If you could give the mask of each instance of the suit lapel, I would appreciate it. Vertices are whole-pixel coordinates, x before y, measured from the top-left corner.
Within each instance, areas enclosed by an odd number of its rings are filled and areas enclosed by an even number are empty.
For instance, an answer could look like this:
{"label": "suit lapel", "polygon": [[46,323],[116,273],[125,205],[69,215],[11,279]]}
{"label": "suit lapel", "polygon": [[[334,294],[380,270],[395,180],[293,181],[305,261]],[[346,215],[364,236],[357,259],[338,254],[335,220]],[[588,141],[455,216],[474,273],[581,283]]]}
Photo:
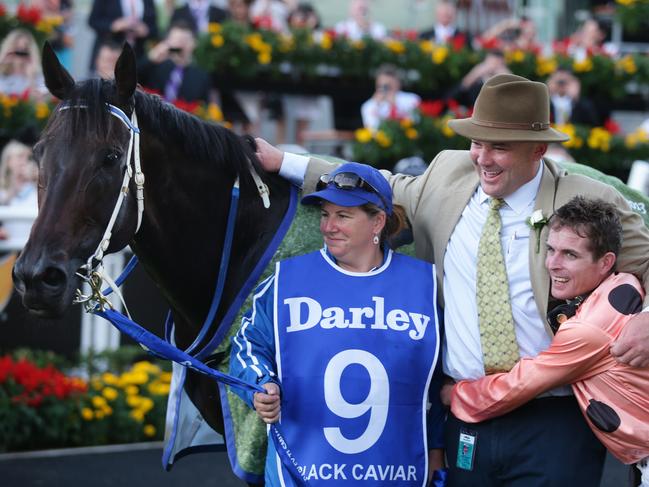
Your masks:
{"label": "suit lapel", "polygon": [[[545,268],[546,247],[545,242],[547,238],[548,230],[548,226],[544,225],[540,234],[535,229],[531,229],[529,243],[529,257],[530,277],[534,296],[541,318],[545,317],[547,312],[550,285],[549,276]],[[557,177],[557,168],[547,160],[543,160],[544,165],[542,178],[538,193],[535,202],[535,211],[540,209],[545,218],[549,218],[554,211]],[[537,241],[539,244],[539,250],[537,253]]]}

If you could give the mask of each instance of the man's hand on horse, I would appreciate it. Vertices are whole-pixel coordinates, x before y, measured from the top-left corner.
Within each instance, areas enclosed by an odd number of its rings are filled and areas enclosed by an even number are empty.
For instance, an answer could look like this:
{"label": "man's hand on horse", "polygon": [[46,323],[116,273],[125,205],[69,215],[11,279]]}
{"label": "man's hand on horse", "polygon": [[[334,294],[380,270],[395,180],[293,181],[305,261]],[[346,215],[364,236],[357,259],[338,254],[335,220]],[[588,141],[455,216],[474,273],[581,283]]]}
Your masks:
{"label": "man's hand on horse", "polygon": [[277,173],[281,168],[284,152],[272,145],[262,138],[256,137],[255,141],[257,148],[256,155],[260,162],[263,169],[267,172]]}
{"label": "man's hand on horse", "polygon": [[276,423],[279,419],[280,411],[280,389],[277,384],[270,382],[263,385],[267,392],[266,394],[258,392],[254,394],[253,403],[255,409],[261,420],[268,424]]}
{"label": "man's hand on horse", "polygon": [[629,321],[611,347],[610,352],[618,362],[627,364],[633,367],[645,367],[649,366],[649,312],[644,312],[638,314]]}

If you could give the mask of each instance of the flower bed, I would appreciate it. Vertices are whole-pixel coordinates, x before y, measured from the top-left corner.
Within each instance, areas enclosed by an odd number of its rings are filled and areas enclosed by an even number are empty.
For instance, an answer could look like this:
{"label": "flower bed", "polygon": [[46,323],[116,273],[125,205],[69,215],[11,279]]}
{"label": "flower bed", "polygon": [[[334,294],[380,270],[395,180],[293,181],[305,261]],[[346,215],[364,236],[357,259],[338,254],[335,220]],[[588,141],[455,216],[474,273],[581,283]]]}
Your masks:
{"label": "flower bed", "polygon": [[18,28],[22,28],[27,30],[33,34],[38,44],[42,45],[47,38],[52,34],[55,28],[63,22],[62,16],[44,16],[40,9],[19,4],[15,15],[10,15],[7,11],[6,6],[0,2],[0,38],[4,38],[11,30]]}
{"label": "flower bed", "polygon": [[[340,79],[368,81],[382,63],[392,63],[402,68],[406,76],[404,84],[408,89],[425,93],[442,92],[460,82],[461,78],[484,57],[484,52],[472,52],[461,42],[448,46],[435,44],[425,40],[416,40],[416,32],[395,33],[397,37],[383,41],[369,39],[350,41],[329,31],[313,35],[310,31],[297,30],[287,35],[228,22],[221,24],[210,24],[209,33],[200,38],[195,56],[201,66],[220,77],[226,76],[244,79],[291,79],[297,84],[313,82],[320,77],[334,76]],[[628,55],[616,60],[605,55],[594,54],[583,60],[577,61],[560,50],[550,56],[542,56],[535,53],[517,50],[506,53],[506,61],[512,72],[531,79],[543,81],[559,66],[571,68],[582,83],[582,90],[585,96],[619,98],[624,96],[627,83],[632,81],[640,85],[649,83],[649,56],[640,54]]]}
{"label": "flower bed", "polygon": [[170,384],[170,373],[162,371],[159,366],[147,361],[137,362],[122,374],[105,373],[92,377],[89,381],[76,377],[67,375],[52,365],[39,366],[28,358],[17,359],[7,355],[0,358],[0,451],[8,451],[133,442],[162,439],[167,398]]}

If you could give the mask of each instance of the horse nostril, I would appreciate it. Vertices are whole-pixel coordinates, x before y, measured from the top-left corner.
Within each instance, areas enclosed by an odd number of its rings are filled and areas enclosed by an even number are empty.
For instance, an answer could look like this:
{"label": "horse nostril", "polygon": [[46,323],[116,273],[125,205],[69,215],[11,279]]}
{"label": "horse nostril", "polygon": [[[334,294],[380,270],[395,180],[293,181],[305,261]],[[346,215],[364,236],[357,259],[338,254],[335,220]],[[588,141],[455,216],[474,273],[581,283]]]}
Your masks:
{"label": "horse nostril", "polygon": [[47,267],[41,276],[42,283],[50,287],[58,287],[65,283],[66,279],[66,275],[64,271],[57,267]]}

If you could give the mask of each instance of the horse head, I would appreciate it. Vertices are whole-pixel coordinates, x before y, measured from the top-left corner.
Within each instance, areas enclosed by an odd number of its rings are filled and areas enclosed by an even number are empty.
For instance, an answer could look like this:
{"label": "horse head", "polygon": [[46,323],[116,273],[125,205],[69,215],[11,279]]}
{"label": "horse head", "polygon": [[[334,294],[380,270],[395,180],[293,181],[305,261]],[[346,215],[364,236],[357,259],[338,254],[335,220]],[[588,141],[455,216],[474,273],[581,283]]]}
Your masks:
{"label": "horse head", "polygon": [[[77,83],[61,65],[50,45],[46,42],[43,52],[43,71],[46,85],[51,93],[61,100],[34,148],[34,155],[39,165],[38,199],[39,213],[33,225],[29,239],[14,267],[14,283],[24,305],[30,312],[43,317],[59,317],[71,303],[80,282],[78,272],[98,248],[113,212],[129,162],[127,157],[131,133],[127,125],[109,113],[110,105],[129,115],[133,110],[133,97],[137,82],[135,56],[131,47],[126,44],[116,66],[114,82],[95,79]],[[126,195],[116,218],[107,252],[120,250],[133,238],[137,223],[137,203],[133,190],[125,191]]]}

